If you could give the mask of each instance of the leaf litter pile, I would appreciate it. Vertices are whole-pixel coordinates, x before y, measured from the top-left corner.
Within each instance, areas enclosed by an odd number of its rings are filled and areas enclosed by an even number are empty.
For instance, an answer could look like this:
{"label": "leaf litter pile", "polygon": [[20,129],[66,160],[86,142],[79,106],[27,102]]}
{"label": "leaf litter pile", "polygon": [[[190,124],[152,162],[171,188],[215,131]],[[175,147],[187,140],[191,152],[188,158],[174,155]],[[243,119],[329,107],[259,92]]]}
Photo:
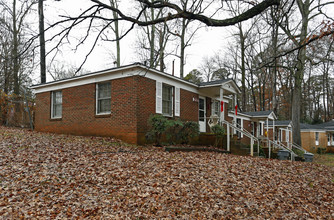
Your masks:
{"label": "leaf litter pile", "polygon": [[131,146],[111,138],[85,137],[33,132],[26,130],[0,127],[0,217],[10,219],[28,218],[35,219],[47,218],[52,219],[75,218],[106,219],[154,219],[158,218],[173,219],[273,219],[277,218],[288,219],[334,219],[334,168],[312,163],[293,162],[229,155],[211,152],[181,152],[169,153],[160,148]]}

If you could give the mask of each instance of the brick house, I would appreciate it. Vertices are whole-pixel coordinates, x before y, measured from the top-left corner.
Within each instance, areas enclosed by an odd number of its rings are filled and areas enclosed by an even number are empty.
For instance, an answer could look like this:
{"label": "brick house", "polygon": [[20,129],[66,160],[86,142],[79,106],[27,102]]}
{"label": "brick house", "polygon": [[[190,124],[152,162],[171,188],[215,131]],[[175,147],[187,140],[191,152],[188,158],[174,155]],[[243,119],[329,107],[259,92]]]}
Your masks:
{"label": "brick house", "polygon": [[[313,153],[317,152],[317,148],[328,149],[334,149],[334,120],[328,122],[320,124],[313,125],[302,123],[300,124],[301,134],[301,147],[306,150]],[[275,141],[288,147],[292,147],[291,146],[293,142],[292,137],[292,121],[274,121],[275,129]],[[272,140],[273,128],[273,122],[268,121],[269,126],[265,125],[265,127],[269,129],[269,136]]]}
{"label": "brick house", "polygon": [[211,115],[218,115],[222,119],[229,119],[228,110],[229,105],[240,91],[236,83],[230,79],[220,80],[206,83],[202,83],[198,85],[136,63],[131,65],[106,70],[32,86],[36,94],[35,129],[39,131],[80,135],[113,136],[130,143],[141,144],[146,143],[145,134],[148,130],[147,120],[151,114],[161,114],[170,118],[175,118],[185,121],[194,121],[199,123],[201,132],[209,132],[208,120]]}

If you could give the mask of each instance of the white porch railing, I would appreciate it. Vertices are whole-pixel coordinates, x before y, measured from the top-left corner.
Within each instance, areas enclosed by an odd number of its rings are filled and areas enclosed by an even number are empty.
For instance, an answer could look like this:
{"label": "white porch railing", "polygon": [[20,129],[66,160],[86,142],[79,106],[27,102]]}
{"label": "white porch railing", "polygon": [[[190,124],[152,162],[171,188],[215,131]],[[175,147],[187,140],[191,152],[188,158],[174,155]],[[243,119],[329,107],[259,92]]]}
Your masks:
{"label": "white porch railing", "polygon": [[250,153],[252,157],[254,154],[254,140],[255,142],[256,140],[258,149],[257,148],[258,155],[259,153],[259,139],[254,136],[246,130],[243,128],[241,128],[225,120],[222,120],[221,123],[221,125],[226,124],[227,128],[227,151],[230,151],[230,128],[232,128],[239,132],[240,132],[244,135],[250,138],[251,140],[251,151]]}
{"label": "white porch railing", "polygon": [[293,152],[292,149],[289,148],[284,145],[276,143],[269,139],[265,139],[268,141],[269,149],[269,159],[271,156],[271,147],[272,145],[274,149],[275,148],[286,150],[290,152],[291,156],[291,161],[294,161],[296,156],[299,156]]}

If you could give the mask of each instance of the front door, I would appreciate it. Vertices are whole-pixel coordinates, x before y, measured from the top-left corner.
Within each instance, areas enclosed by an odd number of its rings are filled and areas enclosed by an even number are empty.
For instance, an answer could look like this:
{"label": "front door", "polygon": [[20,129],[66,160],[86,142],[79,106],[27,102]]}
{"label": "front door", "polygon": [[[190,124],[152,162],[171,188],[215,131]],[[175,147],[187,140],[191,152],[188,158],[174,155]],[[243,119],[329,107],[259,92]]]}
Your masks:
{"label": "front door", "polygon": [[206,109],[205,106],[206,108],[205,98],[203,97],[199,97],[199,120],[200,132],[206,132],[206,116],[205,118],[206,113]]}

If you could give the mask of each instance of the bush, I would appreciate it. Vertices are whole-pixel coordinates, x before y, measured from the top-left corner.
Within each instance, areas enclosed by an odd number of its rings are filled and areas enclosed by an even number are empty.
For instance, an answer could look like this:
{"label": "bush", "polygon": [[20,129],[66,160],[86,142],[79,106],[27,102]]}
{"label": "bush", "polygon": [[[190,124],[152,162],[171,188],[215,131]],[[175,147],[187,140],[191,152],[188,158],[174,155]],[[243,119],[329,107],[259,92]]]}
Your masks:
{"label": "bush", "polygon": [[146,139],[150,141],[153,141],[156,145],[157,146],[161,146],[161,141],[163,133],[165,133],[166,130],[168,126],[168,121],[164,116],[157,114],[155,115],[151,115],[148,120],[148,123],[150,127],[150,131],[146,133]]}
{"label": "bush", "polygon": [[189,143],[191,139],[199,135],[199,124],[191,121],[187,122],[183,122],[179,120],[169,120],[161,115],[157,114],[155,115],[151,115],[148,122],[150,129],[145,136],[148,141],[153,141],[156,146],[162,146],[162,139],[164,135],[169,144],[184,143]]}
{"label": "bush", "polygon": [[304,155],[304,151],[301,150],[296,148],[293,148],[292,151],[299,157],[303,157]]}
{"label": "bush", "polygon": [[317,148],[317,152],[316,150],[317,154],[324,154],[326,152],[326,148]]}
{"label": "bush", "polygon": [[165,134],[166,132],[166,137],[167,141],[171,144],[175,144],[181,142],[180,138],[180,133],[184,125],[183,124],[180,120],[167,120],[167,128]]}
{"label": "bush", "polygon": [[224,127],[218,124],[215,125],[211,128],[213,133],[214,133],[215,137],[215,142],[214,146],[217,147],[219,143],[221,143],[223,139],[225,134],[225,130]]}
{"label": "bush", "polygon": [[179,140],[180,140],[182,144],[189,144],[191,140],[199,135],[199,124],[196,122],[190,121],[188,121],[184,123],[183,126],[180,131],[177,135]]}

